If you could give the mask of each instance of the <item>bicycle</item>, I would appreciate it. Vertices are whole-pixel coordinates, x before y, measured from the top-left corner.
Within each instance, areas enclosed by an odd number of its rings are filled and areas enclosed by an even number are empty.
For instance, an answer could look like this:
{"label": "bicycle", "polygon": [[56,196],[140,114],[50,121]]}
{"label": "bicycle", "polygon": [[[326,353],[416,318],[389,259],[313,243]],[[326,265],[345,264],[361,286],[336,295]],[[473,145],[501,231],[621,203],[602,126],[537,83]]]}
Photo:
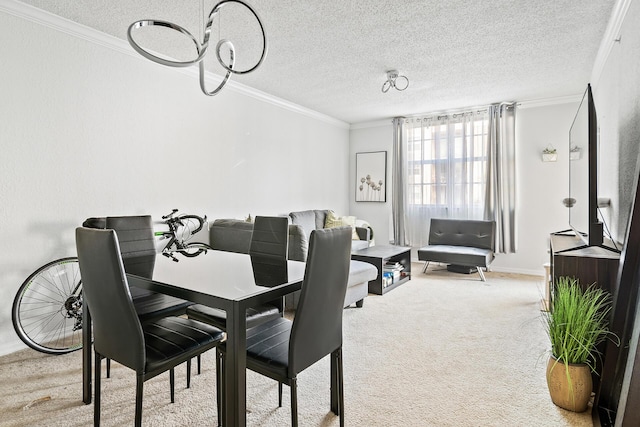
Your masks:
{"label": "bicycle", "polygon": [[210,245],[200,242],[188,242],[192,236],[199,232],[203,227],[207,220],[207,216],[202,217],[190,214],[186,214],[176,215],[178,210],[174,208],[170,214],[162,216],[165,224],[169,227],[169,231],[158,231],[154,234],[161,239],[169,238],[169,242],[162,248],[161,253],[176,262],[180,261],[173,254],[177,252],[187,257],[194,257],[213,249]]}
{"label": "bicycle", "polygon": [[[21,284],[12,304],[12,324],[19,338],[29,347],[40,352],[57,355],[69,353],[82,348],[82,285],[79,265],[77,257],[66,257],[49,262],[36,270]],[[177,252],[188,257],[194,257],[211,249],[209,245],[198,242],[187,242],[193,235],[202,229],[206,221],[206,216],[202,218],[196,215],[176,215],[178,209],[173,209],[170,214],[162,217],[169,230],[153,233],[163,239],[169,237],[169,241],[162,249],[162,254],[178,262],[173,254]]]}
{"label": "bicycle", "polygon": [[51,354],[65,354],[82,348],[82,292],[79,265],[76,257],[67,257],[49,262],[32,273],[21,285],[14,299],[12,309],[12,322],[15,330],[20,339],[31,348],[40,352]]}

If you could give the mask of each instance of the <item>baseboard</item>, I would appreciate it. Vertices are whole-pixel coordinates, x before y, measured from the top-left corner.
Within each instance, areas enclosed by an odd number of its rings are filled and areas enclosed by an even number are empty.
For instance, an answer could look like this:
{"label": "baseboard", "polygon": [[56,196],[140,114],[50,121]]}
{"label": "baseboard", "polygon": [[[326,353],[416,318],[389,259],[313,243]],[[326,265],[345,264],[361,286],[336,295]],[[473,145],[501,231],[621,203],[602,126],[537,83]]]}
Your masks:
{"label": "baseboard", "polygon": [[490,267],[491,268],[487,271],[494,272],[507,273],[528,275],[541,277],[541,279],[544,279],[544,270],[539,270],[519,269],[499,267],[498,268]]}
{"label": "baseboard", "polygon": [[3,343],[0,347],[0,356],[2,356],[16,352],[23,349],[27,348],[24,344],[20,343]]}

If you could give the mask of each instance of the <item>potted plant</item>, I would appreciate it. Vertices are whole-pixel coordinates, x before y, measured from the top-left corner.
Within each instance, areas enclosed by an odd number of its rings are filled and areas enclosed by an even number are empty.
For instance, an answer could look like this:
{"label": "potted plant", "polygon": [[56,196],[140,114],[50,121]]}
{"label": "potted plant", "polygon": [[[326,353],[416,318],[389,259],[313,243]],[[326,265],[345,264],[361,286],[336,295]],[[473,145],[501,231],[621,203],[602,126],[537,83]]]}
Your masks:
{"label": "potted plant", "polygon": [[553,162],[557,161],[557,150],[551,146],[549,146],[543,150],[542,155],[542,160],[545,162]]}
{"label": "potted plant", "polygon": [[587,409],[592,390],[591,372],[595,370],[595,362],[598,355],[597,346],[611,334],[608,329],[608,320],[611,307],[611,301],[609,293],[592,285],[583,290],[576,278],[561,277],[556,280],[550,310],[542,314],[551,345],[551,354],[547,367],[547,382],[553,403],[565,409],[580,413]]}

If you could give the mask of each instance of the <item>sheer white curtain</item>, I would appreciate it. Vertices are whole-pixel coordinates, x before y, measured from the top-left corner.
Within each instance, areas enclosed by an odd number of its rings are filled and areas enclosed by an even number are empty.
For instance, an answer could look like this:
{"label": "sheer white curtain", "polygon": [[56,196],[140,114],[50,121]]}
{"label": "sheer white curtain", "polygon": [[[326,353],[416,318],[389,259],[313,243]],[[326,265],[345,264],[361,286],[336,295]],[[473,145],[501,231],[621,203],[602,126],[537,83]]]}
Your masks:
{"label": "sheer white curtain", "polygon": [[403,165],[405,236],[405,243],[415,247],[427,245],[430,219],[437,218],[483,219],[485,208],[488,145],[489,110],[484,109],[479,111],[408,119],[404,120],[402,136],[404,150]]}
{"label": "sheer white curtain", "polygon": [[487,219],[496,220],[498,232],[498,247],[500,252],[515,252],[515,104],[501,104],[473,111],[416,118],[394,118],[393,216],[394,232],[394,244],[419,247],[428,244],[430,218]]}

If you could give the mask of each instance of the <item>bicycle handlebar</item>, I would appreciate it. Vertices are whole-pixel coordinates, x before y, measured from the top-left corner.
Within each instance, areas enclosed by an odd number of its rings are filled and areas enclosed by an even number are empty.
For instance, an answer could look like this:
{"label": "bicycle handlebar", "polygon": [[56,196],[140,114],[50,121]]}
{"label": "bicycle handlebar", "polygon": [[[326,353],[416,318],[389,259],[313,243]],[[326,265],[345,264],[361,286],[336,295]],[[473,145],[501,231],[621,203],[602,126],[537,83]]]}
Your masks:
{"label": "bicycle handlebar", "polygon": [[178,213],[178,209],[172,209],[172,212],[170,214],[162,216],[162,219],[168,219],[172,217],[177,211]]}

